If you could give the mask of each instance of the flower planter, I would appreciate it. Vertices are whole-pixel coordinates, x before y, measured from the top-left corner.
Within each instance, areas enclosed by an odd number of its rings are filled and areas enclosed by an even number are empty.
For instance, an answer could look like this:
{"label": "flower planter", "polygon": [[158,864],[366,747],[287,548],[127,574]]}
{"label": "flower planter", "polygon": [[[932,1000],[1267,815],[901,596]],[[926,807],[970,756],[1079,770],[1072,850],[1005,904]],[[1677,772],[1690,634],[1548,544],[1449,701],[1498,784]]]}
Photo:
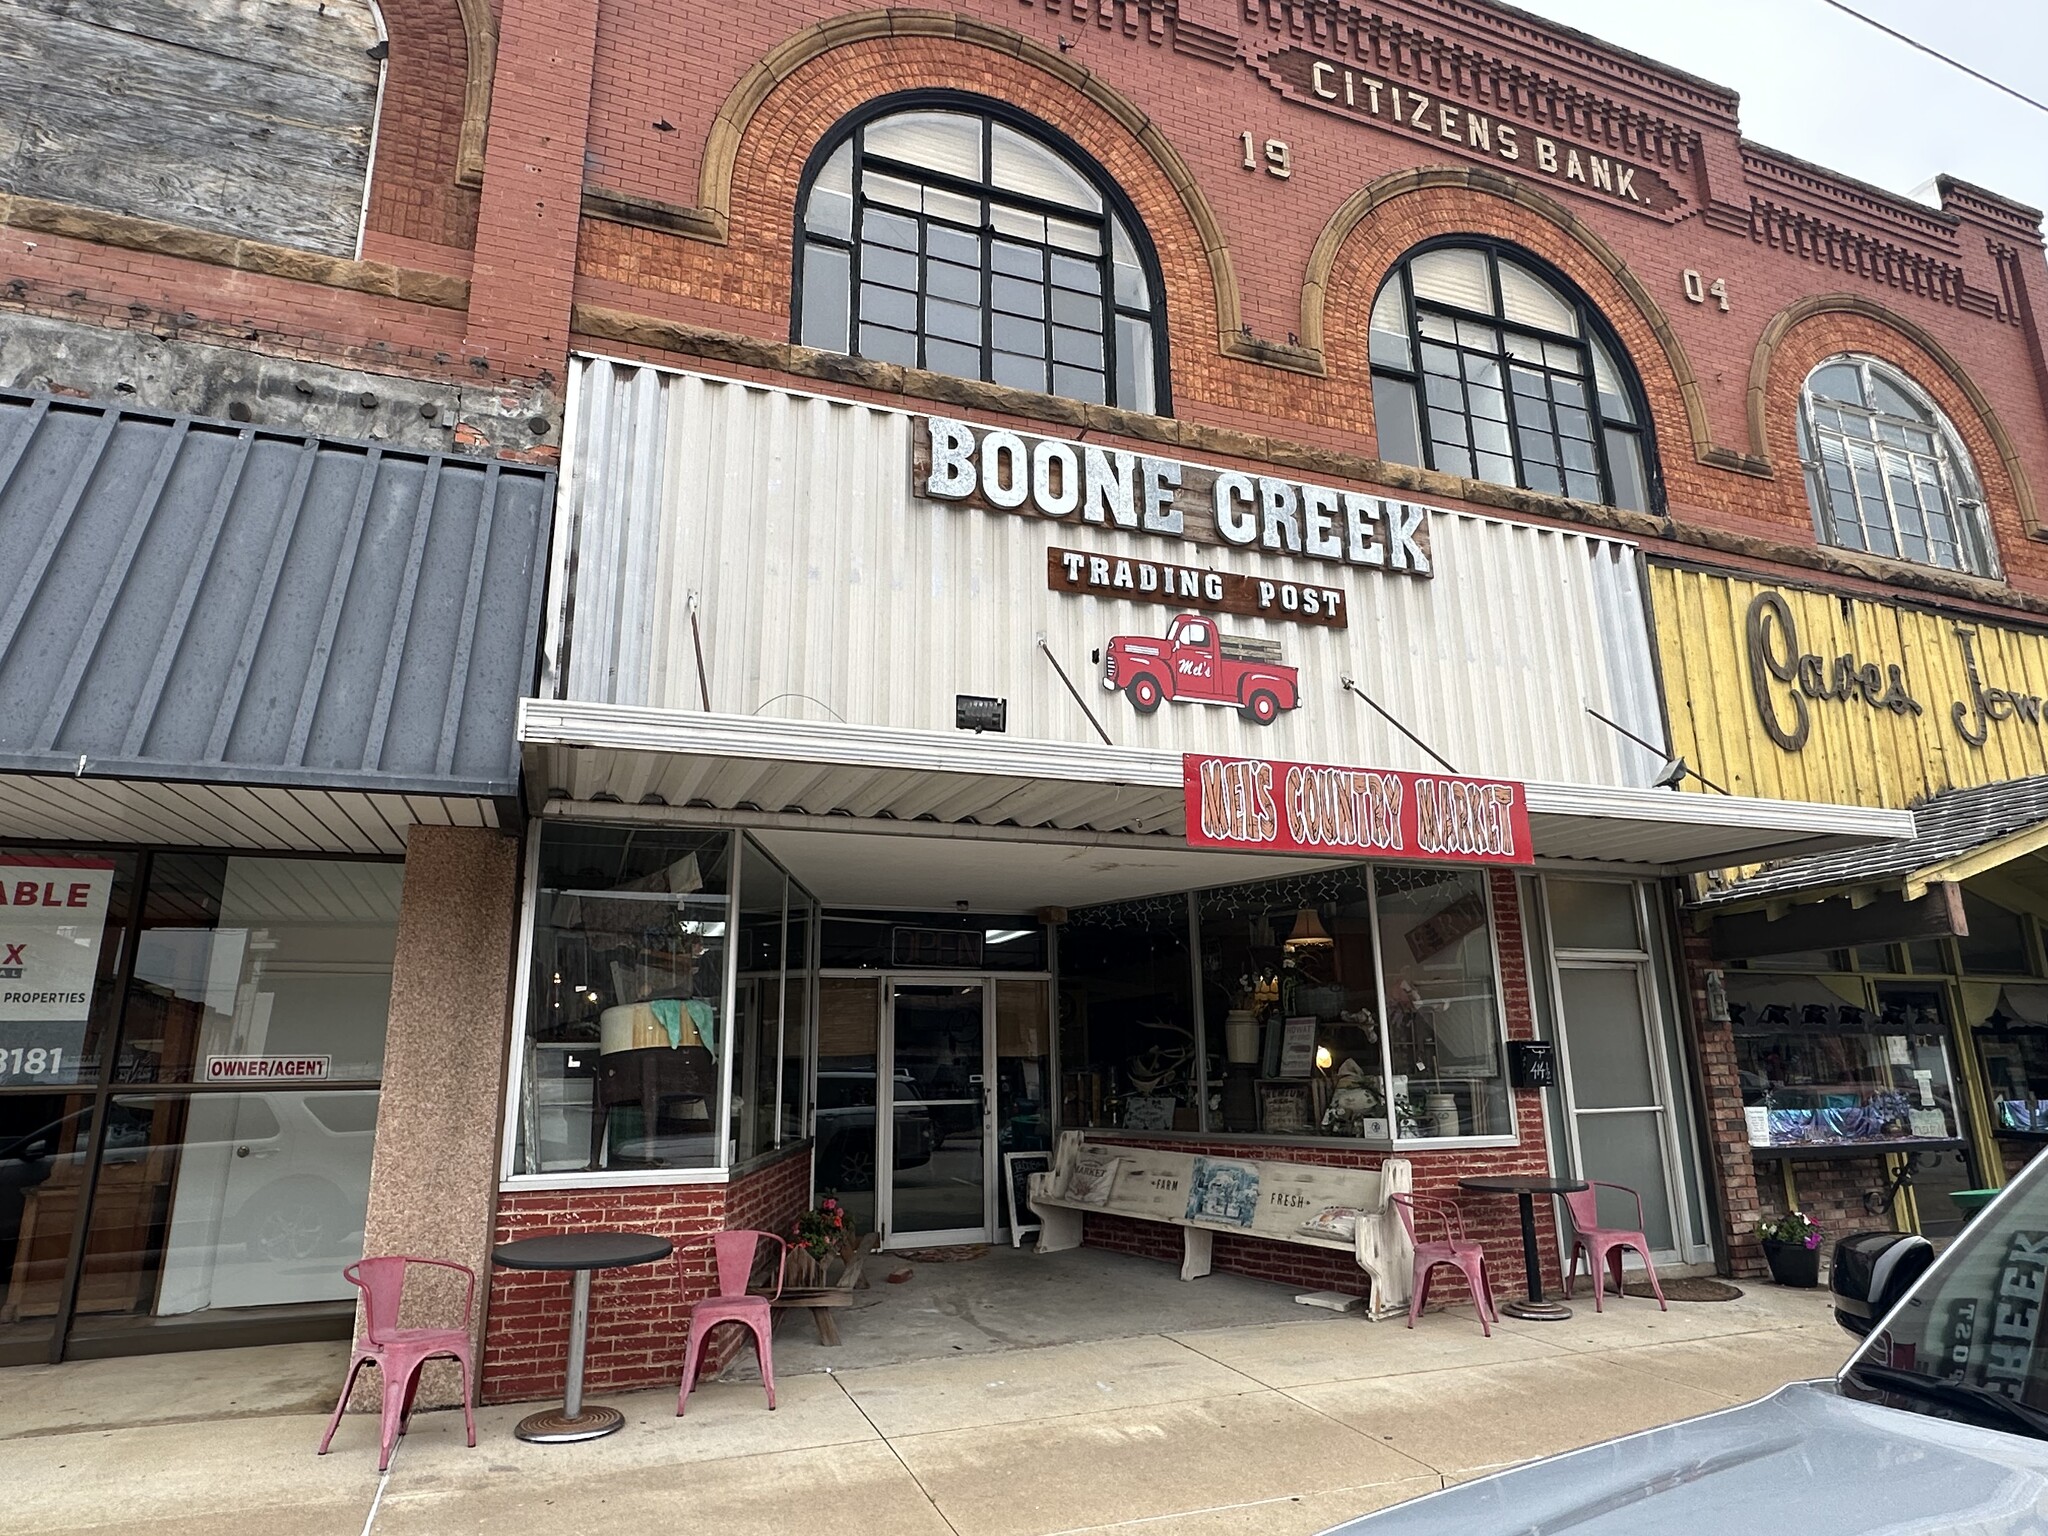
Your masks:
{"label": "flower planter", "polygon": [[1820,1251],[1818,1247],[1809,1248],[1802,1243],[1785,1243],[1765,1239],[1762,1246],[1773,1281],[1784,1286],[1800,1288],[1815,1288],[1819,1282]]}

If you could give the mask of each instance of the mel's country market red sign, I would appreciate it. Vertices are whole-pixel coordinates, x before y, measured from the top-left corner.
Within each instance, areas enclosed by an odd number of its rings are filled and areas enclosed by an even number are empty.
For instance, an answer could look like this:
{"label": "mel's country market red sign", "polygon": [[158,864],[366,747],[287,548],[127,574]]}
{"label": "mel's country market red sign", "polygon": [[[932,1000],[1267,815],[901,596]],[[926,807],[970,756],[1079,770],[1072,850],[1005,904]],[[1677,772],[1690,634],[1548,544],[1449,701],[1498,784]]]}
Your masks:
{"label": "mel's country market red sign", "polygon": [[1184,756],[1184,797],[1189,845],[1202,848],[1403,858],[1450,863],[1525,865],[1533,862],[1526,797],[1518,782],[1190,754]]}

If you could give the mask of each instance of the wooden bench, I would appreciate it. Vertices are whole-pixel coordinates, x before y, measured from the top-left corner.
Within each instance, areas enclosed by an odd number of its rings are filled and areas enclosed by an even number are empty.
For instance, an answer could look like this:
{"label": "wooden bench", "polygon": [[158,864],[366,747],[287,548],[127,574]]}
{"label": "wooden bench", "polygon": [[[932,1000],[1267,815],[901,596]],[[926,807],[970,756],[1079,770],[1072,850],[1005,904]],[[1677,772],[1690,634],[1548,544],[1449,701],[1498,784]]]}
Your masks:
{"label": "wooden bench", "polygon": [[[1406,1308],[1409,1253],[1386,1194],[1409,1188],[1408,1164],[1390,1156],[1380,1169],[1333,1167],[1267,1159],[1251,1160],[1086,1140],[1081,1132],[1065,1132],[1050,1170],[1030,1177],[1029,1199],[1041,1222],[1037,1252],[1066,1251],[1081,1245],[1085,1215],[1091,1212],[1176,1225],[1183,1230],[1183,1281],[1210,1274],[1214,1234],[1224,1232],[1346,1253],[1356,1260],[1369,1278],[1368,1315],[1378,1318]],[[1065,1194],[1076,1161],[1085,1154],[1120,1160],[1107,1202],[1077,1201]],[[1329,1206],[1358,1210],[1358,1235],[1347,1239],[1304,1230],[1303,1225]]]}
{"label": "wooden bench", "polygon": [[[842,1342],[831,1309],[852,1306],[854,1290],[870,1288],[863,1271],[868,1257],[879,1248],[879,1235],[870,1232],[851,1245],[835,1260],[821,1266],[806,1250],[794,1249],[788,1256],[785,1283],[779,1295],[770,1301],[776,1324],[795,1310],[809,1310],[821,1345],[837,1348]],[[838,1273],[827,1281],[832,1262],[838,1263]]]}

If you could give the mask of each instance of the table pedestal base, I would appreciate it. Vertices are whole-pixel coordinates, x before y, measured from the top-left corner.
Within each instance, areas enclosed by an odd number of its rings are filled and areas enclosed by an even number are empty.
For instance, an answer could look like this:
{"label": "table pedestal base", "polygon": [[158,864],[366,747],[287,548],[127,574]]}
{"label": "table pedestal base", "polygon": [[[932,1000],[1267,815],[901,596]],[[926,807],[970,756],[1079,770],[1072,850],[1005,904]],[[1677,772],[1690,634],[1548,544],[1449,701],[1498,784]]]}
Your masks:
{"label": "table pedestal base", "polygon": [[1498,1304],[1501,1314],[1519,1319],[1537,1321],[1557,1321],[1568,1320],[1574,1315],[1572,1309],[1564,1303],[1545,1300],[1509,1300]]}
{"label": "table pedestal base", "polygon": [[618,1431],[624,1425],[624,1416],[619,1410],[605,1406],[584,1404],[578,1414],[572,1415],[562,1408],[553,1408],[527,1416],[514,1427],[515,1437],[525,1441],[544,1444],[567,1443],[597,1439]]}

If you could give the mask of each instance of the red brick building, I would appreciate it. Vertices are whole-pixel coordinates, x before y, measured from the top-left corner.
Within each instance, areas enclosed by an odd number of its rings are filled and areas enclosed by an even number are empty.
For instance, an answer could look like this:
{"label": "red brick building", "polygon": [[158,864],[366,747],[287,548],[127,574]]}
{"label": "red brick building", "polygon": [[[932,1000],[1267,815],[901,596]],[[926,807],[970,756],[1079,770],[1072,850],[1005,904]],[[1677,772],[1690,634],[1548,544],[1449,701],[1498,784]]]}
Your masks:
{"label": "red brick building", "polygon": [[[206,158],[207,178],[120,181],[75,137],[3,191],[0,380],[32,412],[62,397],[525,474],[561,467],[516,723],[518,785],[467,792],[487,813],[420,807],[428,779],[394,783],[384,842],[349,845],[322,800],[361,784],[292,779],[305,816],[264,828],[254,806],[311,758],[247,766],[248,828],[132,813],[26,788],[2,832],[32,860],[114,849],[143,862],[110,909],[82,1076],[7,1088],[23,1125],[115,1103],[141,1000],[203,1013],[134,1179],[172,1204],[206,1061],[281,1056],[175,965],[156,874],[188,851],[407,857],[382,940],[348,963],[389,977],[388,1034],[349,1089],[376,1094],[376,1165],[352,1198],[367,1248],[487,1260],[491,1241],[599,1224],[671,1236],[686,1264],[599,1277],[590,1365],[599,1386],[672,1379],[712,1230],[786,1224],[818,1191],[838,1191],[893,1243],[989,1239],[1010,1222],[1003,1153],[1052,1152],[1059,1134],[1212,1158],[1374,1168],[1398,1158],[1428,1194],[1474,1172],[1593,1176],[1638,1188],[1659,1262],[1756,1270],[1753,1224],[1795,1189],[1753,1143],[1754,1030],[1719,1004],[1770,944],[1718,949],[1700,872],[1900,841],[1910,794],[1707,753],[1714,592],[1779,585],[2023,630],[2048,602],[2034,480],[2048,452],[2039,214],[1952,181],[1932,209],[1743,141],[1732,92],[1514,12],[1441,0],[1382,7],[1227,0],[650,8],[449,0],[328,21],[329,4],[279,57],[251,46],[252,96],[294,88],[323,103],[303,143],[161,125],[161,155]],[[162,1310],[170,1234],[87,1135],[60,1235],[55,1200],[7,1259],[52,1293],[21,1348],[41,1355]],[[561,1381],[565,1280],[499,1271],[489,1284],[483,1393],[542,1397]],[[1876,515],[1826,502],[1847,402],[1812,388],[1843,357],[1925,452]],[[1987,1106],[1959,1007],[1935,1030],[1955,1066],[1879,1116],[1942,1108],[1941,1152],[1985,1158]],[[1350,1256],[1226,1232],[1216,1263],[1297,1283],[1362,1288]],[[1278,801],[1203,841],[1194,758],[1265,766]],[[414,513],[411,569],[447,562],[459,614],[506,585]],[[1521,1291],[1514,1207],[1464,1195],[1505,1294]],[[97,1205],[142,1254],[100,1287],[73,1236]],[[1397,825],[1373,827],[1318,764],[1388,769]],[[1088,1241],[1166,1256],[1179,1239],[1164,1223],[1090,1215]],[[1,765],[42,787],[80,752],[50,728]],[[405,639],[391,644],[361,766],[405,700]],[[216,783],[218,751],[132,767],[120,782]],[[1413,817],[1502,785],[1507,822]],[[1557,1047],[1558,1083],[1530,1087],[1516,1041]],[[1922,924],[1820,946],[1961,942]],[[1675,754],[1734,794],[1667,792]],[[256,932],[217,888],[207,933]],[[73,679],[90,676],[90,642],[53,629]]]}

